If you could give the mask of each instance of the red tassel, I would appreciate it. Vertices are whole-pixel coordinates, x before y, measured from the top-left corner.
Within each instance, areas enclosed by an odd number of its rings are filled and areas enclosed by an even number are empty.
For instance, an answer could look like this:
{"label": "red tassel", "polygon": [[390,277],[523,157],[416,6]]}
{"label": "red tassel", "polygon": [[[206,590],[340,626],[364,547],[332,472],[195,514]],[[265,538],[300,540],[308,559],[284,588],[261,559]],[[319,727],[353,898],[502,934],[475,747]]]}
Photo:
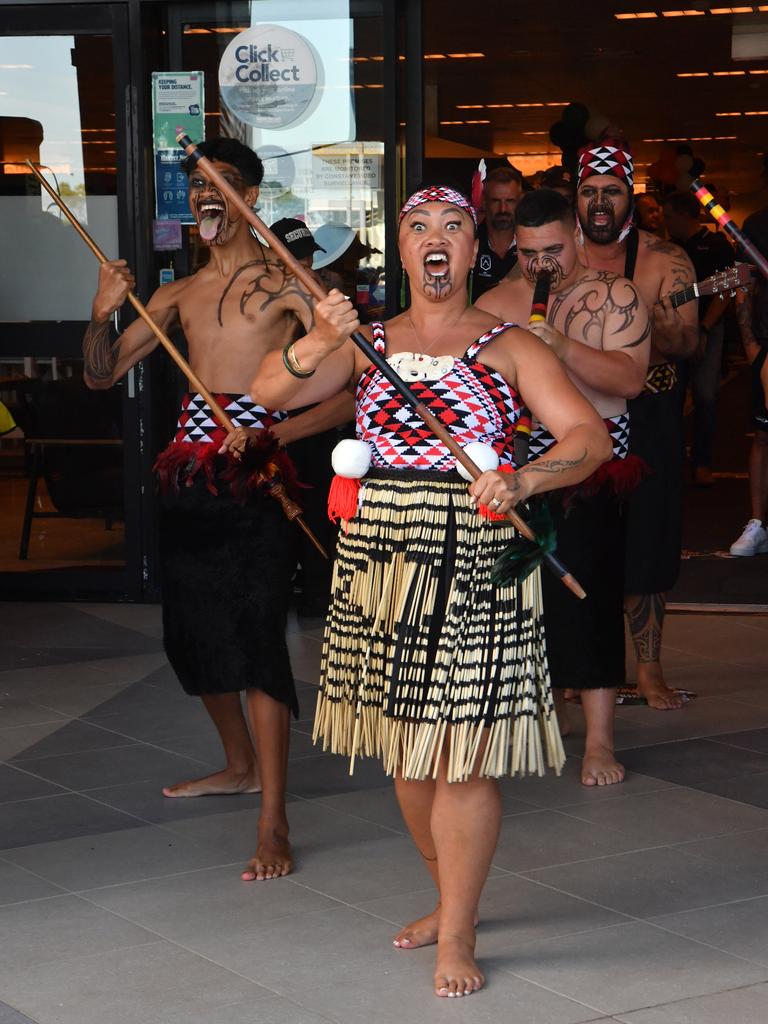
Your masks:
{"label": "red tassel", "polygon": [[335,524],[339,519],[348,520],[353,519],[357,511],[360,480],[334,475],[328,494],[328,516]]}
{"label": "red tassel", "polygon": [[[492,510],[489,506],[483,505],[478,505],[478,513],[481,517],[491,521],[507,521],[507,514],[499,514]],[[510,464],[506,464],[498,467],[498,472],[511,474],[515,472],[514,467]]]}

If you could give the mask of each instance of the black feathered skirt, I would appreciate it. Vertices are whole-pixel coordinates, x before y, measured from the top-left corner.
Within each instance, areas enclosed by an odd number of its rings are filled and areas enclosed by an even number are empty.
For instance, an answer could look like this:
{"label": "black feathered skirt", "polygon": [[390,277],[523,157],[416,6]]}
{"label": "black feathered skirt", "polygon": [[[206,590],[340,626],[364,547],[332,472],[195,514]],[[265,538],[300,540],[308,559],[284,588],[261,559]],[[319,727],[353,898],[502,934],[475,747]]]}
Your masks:
{"label": "black feathered skirt", "polygon": [[257,687],[298,714],[298,704],[285,636],[285,631],[298,546],[297,529],[286,519],[278,502],[259,488],[234,496],[230,485],[221,479],[228,461],[218,456],[211,473],[200,472],[161,493],[161,531],[160,542],[164,643],[167,656],[185,691],[192,695],[224,694]]}
{"label": "black feathered skirt", "polygon": [[541,615],[541,587],[538,569],[522,583],[499,587],[491,583],[492,565],[516,533],[510,524],[482,519],[469,504],[466,484],[457,474],[374,471],[363,482],[358,512],[340,531],[332,589],[332,602],[326,628],[314,736],[327,750],[350,757],[350,773],[357,757],[381,757],[387,773],[417,780],[435,775],[444,750],[448,758],[448,781],[467,780],[474,770],[487,777],[560,771],[565,759],[551,695]]}

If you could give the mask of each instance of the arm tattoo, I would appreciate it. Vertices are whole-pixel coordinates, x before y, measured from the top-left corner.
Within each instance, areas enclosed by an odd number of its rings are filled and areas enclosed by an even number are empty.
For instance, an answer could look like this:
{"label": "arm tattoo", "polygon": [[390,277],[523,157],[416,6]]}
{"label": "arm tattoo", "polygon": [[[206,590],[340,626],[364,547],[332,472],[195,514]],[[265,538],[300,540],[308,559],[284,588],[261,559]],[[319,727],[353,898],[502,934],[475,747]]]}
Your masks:
{"label": "arm tattoo", "polygon": [[110,339],[110,322],[99,323],[92,320],[86,329],[83,340],[83,348],[84,368],[87,375],[95,381],[102,381],[111,379],[117,362],[119,348],[118,343],[112,343]]}
{"label": "arm tattoo", "polygon": [[280,260],[268,263],[258,259],[249,262],[237,269],[224,289],[218,305],[217,317],[219,325],[223,327],[223,306],[228,295],[240,277],[253,268],[258,268],[253,277],[246,284],[239,301],[240,316],[247,316],[247,304],[255,296],[262,300],[258,310],[263,313],[273,302],[292,296],[299,298],[308,312],[311,328],[314,324],[314,308],[311,296],[300,284],[295,276],[289,274],[285,263]]}
{"label": "arm tattoo", "polygon": [[587,457],[587,449],[584,449],[582,455],[574,459],[555,459],[551,460],[539,459],[534,462],[529,463],[518,471],[518,473],[534,473],[536,472],[554,474],[559,474],[564,473],[577,466],[583,463]]}

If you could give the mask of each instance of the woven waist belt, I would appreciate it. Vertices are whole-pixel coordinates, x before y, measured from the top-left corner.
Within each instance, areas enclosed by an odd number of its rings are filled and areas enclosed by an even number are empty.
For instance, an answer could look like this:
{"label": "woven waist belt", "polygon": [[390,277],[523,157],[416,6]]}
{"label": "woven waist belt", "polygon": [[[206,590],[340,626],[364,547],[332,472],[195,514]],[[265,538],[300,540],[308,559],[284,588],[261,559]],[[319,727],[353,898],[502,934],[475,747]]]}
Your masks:
{"label": "woven waist belt", "polygon": [[678,370],[676,364],[672,362],[659,363],[649,367],[646,380],[643,389],[643,393],[650,394],[659,394],[671,391],[677,385],[679,378]]}

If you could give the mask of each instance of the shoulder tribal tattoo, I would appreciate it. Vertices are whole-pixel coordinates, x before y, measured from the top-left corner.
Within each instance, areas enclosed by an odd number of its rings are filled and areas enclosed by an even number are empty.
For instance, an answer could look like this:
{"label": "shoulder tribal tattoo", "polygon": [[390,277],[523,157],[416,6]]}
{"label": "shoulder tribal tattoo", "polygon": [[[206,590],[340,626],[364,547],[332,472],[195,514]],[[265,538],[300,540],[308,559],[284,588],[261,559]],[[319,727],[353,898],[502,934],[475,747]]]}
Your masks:
{"label": "shoulder tribal tattoo", "polygon": [[[620,277],[610,272],[598,270],[586,280],[581,280],[562,293],[556,295],[550,309],[548,320],[568,337],[578,337],[602,344],[604,327],[609,316],[618,322],[611,334],[621,334],[630,329],[635,322],[640,308],[640,298],[637,290]],[[651,330],[648,326],[640,337],[622,346],[627,348],[639,346],[648,336]],[[557,325],[557,314],[563,315],[562,327]]]}
{"label": "shoulder tribal tattoo", "polygon": [[84,368],[88,377],[95,381],[109,380],[112,376],[117,362],[118,354],[118,345],[110,340],[110,325],[109,321],[102,323],[91,320],[87,327],[83,339],[83,350]]}
{"label": "shoulder tribal tattoo", "polygon": [[[310,294],[302,287],[295,276],[289,273],[285,264],[281,259],[267,264],[262,258],[248,262],[236,270],[223,291],[218,305],[217,316],[219,325],[223,327],[223,309],[225,301],[239,280],[243,289],[239,301],[240,316],[247,316],[246,306],[253,297],[259,303],[259,311],[263,312],[275,301],[292,296],[297,297],[306,308],[310,319],[310,326],[314,325],[314,308]],[[243,275],[247,275],[243,281]]]}

